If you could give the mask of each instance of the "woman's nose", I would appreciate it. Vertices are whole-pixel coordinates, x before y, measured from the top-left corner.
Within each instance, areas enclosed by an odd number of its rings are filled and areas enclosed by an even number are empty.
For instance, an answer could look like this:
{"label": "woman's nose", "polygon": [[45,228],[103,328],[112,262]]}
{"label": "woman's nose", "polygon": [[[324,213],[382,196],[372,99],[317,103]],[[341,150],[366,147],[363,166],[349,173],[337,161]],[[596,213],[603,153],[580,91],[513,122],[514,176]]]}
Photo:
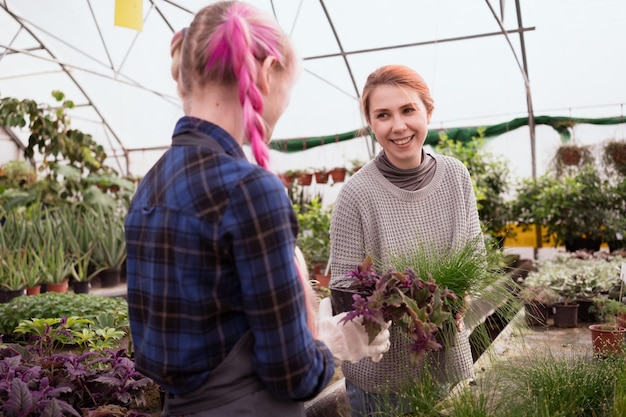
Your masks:
{"label": "woman's nose", "polygon": [[393,120],[392,128],[394,132],[400,132],[406,130],[406,124],[402,119],[398,117],[394,117]]}

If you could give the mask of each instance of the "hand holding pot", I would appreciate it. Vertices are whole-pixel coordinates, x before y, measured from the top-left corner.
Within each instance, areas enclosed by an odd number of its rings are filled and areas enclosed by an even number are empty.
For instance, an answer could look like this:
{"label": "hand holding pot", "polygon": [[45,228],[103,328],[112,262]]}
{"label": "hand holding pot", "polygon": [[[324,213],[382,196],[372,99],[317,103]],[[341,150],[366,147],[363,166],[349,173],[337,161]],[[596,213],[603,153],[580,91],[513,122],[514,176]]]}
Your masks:
{"label": "hand holding pot", "polygon": [[318,337],[329,347],[337,364],[343,361],[349,361],[355,363],[366,357],[370,357],[373,362],[378,362],[382,359],[382,355],[389,350],[390,346],[389,338],[390,334],[388,329],[391,325],[391,321],[387,322],[373,341],[369,344],[369,338],[365,328],[362,324],[362,318],[358,317],[351,321],[339,323],[345,316],[346,312],[333,316],[330,299],[327,297],[320,302],[318,316]]}

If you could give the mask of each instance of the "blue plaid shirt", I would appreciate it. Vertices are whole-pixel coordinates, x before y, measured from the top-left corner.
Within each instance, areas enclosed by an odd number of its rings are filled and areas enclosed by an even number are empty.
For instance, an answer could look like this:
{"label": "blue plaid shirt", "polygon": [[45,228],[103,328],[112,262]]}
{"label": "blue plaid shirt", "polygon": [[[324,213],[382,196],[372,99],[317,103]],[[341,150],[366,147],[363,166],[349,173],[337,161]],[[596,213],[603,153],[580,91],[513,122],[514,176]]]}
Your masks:
{"label": "blue plaid shirt", "polygon": [[[154,380],[172,394],[181,395],[199,388],[242,336],[250,330],[254,337],[254,367],[260,378],[279,400],[307,400],[318,394],[328,383],[334,372],[332,355],[323,343],[313,339],[307,327],[304,293],[294,265],[294,249],[298,226],[293,207],[279,179],[264,169],[247,161],[242,149],[231,136],[218,126],[196,118],[182,117],[175,127],[173,145],[143,178],[131,203],[126,222],[128,298],[131,331],[137,369]],[[210,136],[220,147],[211,146],[211,138],[205,138],[181,146],[177,144],[177,135],[188,132]]]}

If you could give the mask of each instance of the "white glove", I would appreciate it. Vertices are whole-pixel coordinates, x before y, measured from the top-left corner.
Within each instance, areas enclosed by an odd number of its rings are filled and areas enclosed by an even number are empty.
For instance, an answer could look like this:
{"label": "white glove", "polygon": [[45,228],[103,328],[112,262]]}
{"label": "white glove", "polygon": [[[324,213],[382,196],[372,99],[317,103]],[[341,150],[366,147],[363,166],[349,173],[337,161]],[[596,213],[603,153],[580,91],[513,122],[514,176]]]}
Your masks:
{"label": "white glove", "polygon": [[351,321],[340,323],[338,322],[346,316],[346,312],[333,316],[330,298],[326,297],[320,302],[318,316],[318,338],[328,346],[332,353],[337,365],[344,361],[348,361],[355,363],[366,357],[370,357],[373,362],[379,362],[382,358],[383,354],[389,350],[390,346],[389,338],[390,334],[388,329],[391,324],[391,320],[382,327],[381,331],[371,343],[368,343],[369,338],[364,326],[362,324],[362,317],[358,317]]}

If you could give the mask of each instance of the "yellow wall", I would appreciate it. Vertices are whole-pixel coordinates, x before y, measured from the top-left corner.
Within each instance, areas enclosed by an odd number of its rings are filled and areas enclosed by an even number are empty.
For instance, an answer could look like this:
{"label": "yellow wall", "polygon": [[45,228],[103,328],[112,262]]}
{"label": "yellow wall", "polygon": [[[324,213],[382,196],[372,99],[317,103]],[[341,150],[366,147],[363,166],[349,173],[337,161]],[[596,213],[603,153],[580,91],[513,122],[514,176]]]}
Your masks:
{"label": "yellow wall", "polygon": [[[522,226],[518,225],[513,227],[515,233],[515,237],[507,237],[504,243],[505,247],[537,247],[536,242],[535,229],[535,225],[528,227],[528,230],[523,231]],[[551,237],[549,241],[547,242],[543,240],[543,230],[542,235],[541,247],[555,247],[555,238]],[[601,247],[608,247],[603,243]]]}

